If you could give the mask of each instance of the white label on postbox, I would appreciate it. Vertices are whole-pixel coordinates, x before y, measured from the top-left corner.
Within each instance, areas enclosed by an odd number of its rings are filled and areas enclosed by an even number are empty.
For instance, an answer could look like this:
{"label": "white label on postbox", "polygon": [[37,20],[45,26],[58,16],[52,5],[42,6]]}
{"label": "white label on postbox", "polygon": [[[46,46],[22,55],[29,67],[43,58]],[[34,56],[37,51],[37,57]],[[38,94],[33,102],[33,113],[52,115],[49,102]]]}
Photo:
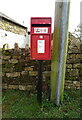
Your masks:
{"label": "white label on postbox", "polygon": [[48,33],[48,28],[34,28],[34,33]]}
{"label": "white label on postbox", "polygon": [[38,53],[45,53],[45,40],[38,40]]}

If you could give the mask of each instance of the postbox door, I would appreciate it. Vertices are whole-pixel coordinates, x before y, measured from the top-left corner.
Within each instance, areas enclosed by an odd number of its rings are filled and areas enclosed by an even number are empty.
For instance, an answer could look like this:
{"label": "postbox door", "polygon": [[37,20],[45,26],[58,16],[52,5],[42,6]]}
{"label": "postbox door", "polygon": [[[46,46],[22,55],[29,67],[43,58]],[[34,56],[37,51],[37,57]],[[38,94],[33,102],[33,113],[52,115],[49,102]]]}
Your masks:
{"label": "postbox door", "polygon": [[37,60],[35,59],[40,60],[47,60],[51,59],[51,54],[50,56],[51,48],[50,35],[32,35],[31,38],[31,59]]}

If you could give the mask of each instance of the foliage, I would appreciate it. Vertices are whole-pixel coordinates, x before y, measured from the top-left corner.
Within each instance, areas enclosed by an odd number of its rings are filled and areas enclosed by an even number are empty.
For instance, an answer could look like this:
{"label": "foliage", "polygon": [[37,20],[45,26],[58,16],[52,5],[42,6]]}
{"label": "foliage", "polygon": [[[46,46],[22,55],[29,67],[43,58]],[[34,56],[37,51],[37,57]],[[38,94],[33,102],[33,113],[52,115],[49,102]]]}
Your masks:
{"label": "foliage", "polygon": [[37,96],[38,95],[34,94],[29,95],[27,91],[10,90],[6,90],[8,91],[4,91],[3,94],[2,100],[3,106],[2,104],[3,110],[3,118],[80,118],[80,91],[78,90],[66,90],[64,94],[64,100],[62,104],[58,107],[53,103],[49,101],[48,102],[47,96],[44,96],[42,104],[42,106],[39,106],[38,102],[37,104]]}
{"label": "foliage", "polygon": [[74,29],[73,35],[77,38],[81,40],[82,34],[82,24],[79,24],[75,30]]}

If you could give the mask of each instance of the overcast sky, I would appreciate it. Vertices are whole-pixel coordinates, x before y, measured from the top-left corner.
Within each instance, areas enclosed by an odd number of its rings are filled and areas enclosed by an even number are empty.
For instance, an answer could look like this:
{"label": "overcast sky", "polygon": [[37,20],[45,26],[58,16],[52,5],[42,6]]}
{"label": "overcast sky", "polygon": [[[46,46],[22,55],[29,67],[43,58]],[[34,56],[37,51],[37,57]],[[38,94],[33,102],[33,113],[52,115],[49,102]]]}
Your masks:
{"label": "overcast sky", "polygon": [[[2,12],[6,14],[8,16],[12,18],[18,22],[21,23],[23,23],[24,20],[24,25],[28,27],[28,30],[30,30],[30,17],[52,17],[53,23],[54,26],[54,21],[55,5],[55,0],[0,0],[0,12]],[[80,22],[80,1],[82,0],[71,0],[70,11],[69,26],[69,31],[71,32],[75,31],[74,30]]]}

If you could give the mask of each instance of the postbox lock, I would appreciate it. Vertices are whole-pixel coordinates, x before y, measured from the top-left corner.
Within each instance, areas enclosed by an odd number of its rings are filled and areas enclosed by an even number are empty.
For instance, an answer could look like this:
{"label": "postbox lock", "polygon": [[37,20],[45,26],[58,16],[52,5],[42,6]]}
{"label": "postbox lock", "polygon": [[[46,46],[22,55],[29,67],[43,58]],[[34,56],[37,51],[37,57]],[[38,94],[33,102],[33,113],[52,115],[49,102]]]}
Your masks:
{"label": "postbox lock", "polygon": [[41,35],[38,37],[42,39],[44,37]]}

